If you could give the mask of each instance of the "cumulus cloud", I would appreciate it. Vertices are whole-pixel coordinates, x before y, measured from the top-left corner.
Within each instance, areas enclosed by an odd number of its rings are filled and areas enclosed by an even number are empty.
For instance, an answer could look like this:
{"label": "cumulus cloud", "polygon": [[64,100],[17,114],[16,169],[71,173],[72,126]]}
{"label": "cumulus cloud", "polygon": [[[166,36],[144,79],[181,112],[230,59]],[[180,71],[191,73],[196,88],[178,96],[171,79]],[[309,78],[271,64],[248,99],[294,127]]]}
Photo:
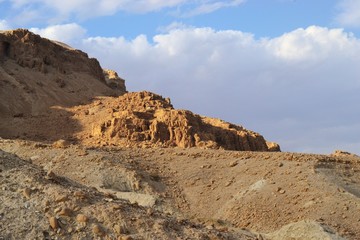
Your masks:
{"label": "cumulus cloud", "polygon": [[251,34],[238,31],[216,31],[210,28],[183,27],[180,23],[181,29],[171,28],[170,32],[158,34],[149,40],[144,34],[133,39],[97,37],[84,38],[81,42],[73,43],[79,48],[98,58],[104,67],[113,69],[126,79],[129,91],[150,90],[171,97],[175,107],[189,109],[200,114],[217,117],[243,125],[262,134],[268,139],[279,142],[285,151],[300,151],[328,153],[338,148],[360,154],[360,143],[358,139],[360,128],[358,121],[360,110],[357,105],[360,100],[360,70],[357,66],[360,59],[360,40],[340,29],[330,29],[314,26],[303,29],[298,29],[275,38],[257,39]]}
{"label": "cumulus cloud", "polygon": [[11,28],[7,21],[5,20],[1,20],[0,18],[0,30],[6,30],[11,29]]}
{"label": "cumulus cloud", "polygon": [[280,37],[267,41],[268,47],[275,55],[281,58],[289,60],[317,60],[321,59],[323,60],[328,58],[335,52],[341,52],[344,54],[353,54],[352,47],[357,47],[358,42],[351,33],[346,33],[341,29],[329,29],[312,26],[305,29],[301,28],[285,34]]}
{"label": "cumulus cloud", "polygon": [[340,25],[350,27],[360,27],[360,1],[356,0],[341,0],[338,6],[339,10],[339,14],[337,15],[336,20]]}
{"label": "cumulus cloud", "polygon": [[57,40],[66,43],[70,43],[75,44],[79,41],[80,41],[85,37],[86,31],[84,28],[79,25],[75,23],[70,23],[72,24],[56,25],[51,26],[44,28],[31,28],[30,31],[31,31],[42,36],[43,37],[53,40]]}

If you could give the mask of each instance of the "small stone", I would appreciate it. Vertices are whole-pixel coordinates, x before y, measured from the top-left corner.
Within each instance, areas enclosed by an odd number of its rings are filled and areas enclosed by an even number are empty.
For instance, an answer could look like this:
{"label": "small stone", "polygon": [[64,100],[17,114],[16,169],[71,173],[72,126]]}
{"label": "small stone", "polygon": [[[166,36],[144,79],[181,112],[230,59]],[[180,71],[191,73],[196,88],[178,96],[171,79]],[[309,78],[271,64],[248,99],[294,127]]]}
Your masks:
{"label": "small stone", "polygon": [[238,165],[238,161],[234,161],[230,163],[229,166],[230,167],[234,167]]}
{"label": "small stone", "polygon": [[88,152],[84,150],[82,150],[78,152],[78,156],[84,156],[88,155]]}
{"label": "small stone", "polygon": [[59,213],[61,210],[61,208],[59,207],[54,209],[54,213]]}
{"label": "small stone", "polygon": [[23,190],[23,196],[27,198],[28,199],[30,199],[31,195],[31,189],[30,188],[26,188],[24,189]]}
{"label": "small stone", "polygon": [[76,221],[82,223],[87,222],[88,221],[88,217],[83,214],[78,214],[76,217]]}
{"label": "small stone", "polygon": [[281,167],[283,166],[283,163],[279,163],[278,166]]}
{"label": "small stone", "polygon": [[32,162],[37,160],[41,157],[37,155],[35,156],[31,156],[30,159],[31,163]]}
{"label": "small stone", "polygon": [[49,223],[52,229],[55,230],[59,228],[58,220],[54,217],[50,217],[49,219]]}
{"label": "small stone", "polygon": [[56,197],[55,202],[64,202],[69,200],[68,197],[69,196],[64,195],[60,195]]}
{"label": "small stone", "polygon": [[45,200],[43,203],[45,207],[51,206],[50,205],[50,201],[49,200]]}
{"label": "small stone", "polygon": [[52,144],[52,147],[55,148],[65,148],[69,147],[70,143],[68,141],[61,139],[57,141]]}
{"label": "small stone", "polygon": [[55,179],[56,178],[56,174],[51,170],[50,169],[47,173],[46,178],[49,179]]}
{"label": "small stone", "polygon": [[214,225],[207,225],[206,228],[207,229],[211,230],[214,229]]}
{"label": "small stone", "polygon": [[123,230],[121,226],[120,225],[116,225],[113,227],[115,232],[118,234],[122,234],[123,233],[122,229]]}
{"label": "small stone", "polygon": [[80,191],[76,191],[75,193],[74,191],[74,196],[81,199],[86,199],[87,197],[87,196],[84,192]]}
{"label": "small stone", "polygon": [[153,211],[150,207],[148,210],[147,208],[147,212],[146,210],[148,216],[152,216],[153,215]]}
{"label": "small stone", "polygon": [[73,212],[70,208],[64,207],[64,209],[63,207],[59,213],[59,215],[71,217],[69,216],[72,216]]}
{"label": "small stone", "polygon": [[119,240],[132,240],[134,239],[130,236],[123,236],[119,237]]}
{"label": "small stone", "polygon": [[282,189],[278,192],[281,194],[284,194],[286,191]]}
{"label": "small stone", "polygon": [[119,204],[112,206],[113,211],[114,210],[118,210],[122,208],[121,205],[117,205]]}
{"label": "small stone", "polygon": [[225,187],[227,187],[231,185],[232,183],[232,181],[228,181],[225,185]]}
{"label": "small stone", "polygon": [[73,209],[73,211],[77,212],[77,211],[81,210],[81,207],[79,206],[75,206]]}
{"label": "small stone", "polygon": [[96,235],[103,235],[104,233],[103,229],[97,224],[95,224],[92,229],[93,233]]}

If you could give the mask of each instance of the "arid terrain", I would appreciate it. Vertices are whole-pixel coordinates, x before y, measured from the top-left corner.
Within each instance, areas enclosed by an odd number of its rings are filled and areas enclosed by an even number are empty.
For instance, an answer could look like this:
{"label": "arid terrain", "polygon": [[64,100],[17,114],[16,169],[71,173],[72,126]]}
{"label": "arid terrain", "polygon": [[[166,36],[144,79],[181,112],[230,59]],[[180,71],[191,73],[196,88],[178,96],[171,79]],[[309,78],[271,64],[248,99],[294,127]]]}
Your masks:
{"label": "arid terrain", "polygon": [[127,93],[124,81],[114,71],[102,69],[97,60],[88,58],[87,54],[58,42],[50,41],[23,29],[0,32],[0,240],[15,239],[189,239],[360,239],[360,157],[340,150],[328,155],[281,152],[278,144],[267,140],[261,135],[246,128],[217,119],[201,116],[186,110],[175,109],[169,99],[150,92]]}

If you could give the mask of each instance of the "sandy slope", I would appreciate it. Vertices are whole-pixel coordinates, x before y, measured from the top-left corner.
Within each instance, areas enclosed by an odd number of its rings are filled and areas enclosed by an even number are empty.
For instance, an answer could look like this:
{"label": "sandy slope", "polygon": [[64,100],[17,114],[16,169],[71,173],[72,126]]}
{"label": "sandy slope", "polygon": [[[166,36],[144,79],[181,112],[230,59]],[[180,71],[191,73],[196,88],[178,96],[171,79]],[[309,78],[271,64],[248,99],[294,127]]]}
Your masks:
{"label": "sandy slope", "polygon": [[[211,229],[199,224],[159,211],[155,208],[148,206],[143,207],[136,203],[131,203],[114,195],[97,190],[93,187],[101,177],[107,179],[103,184],[113,183],[105,177],[116,177],[117,171],[108,169],[110,176],[104,175],[102,165],[107,165],[105,158],[108,154],[94,151],[88,155],[90,163],[86,161],[72,161],[81,159],[78,148],[72,149],[59,156],[59,152],[41,144],[16,143],[12,141],[0,141],[3,149],[18,147],[24,160],[15,155],[0,150],[0,198],[1,202],[0,209],[0,238],[5,240],[12,239],[256,239],[256,236],[246,231],[239,231],[225,232],[215,229]],[[82,177],[75,177],[70,169],[75,167],[74,162],[80,163],[78,174]],[[68,162],[62,170],[56,168],[61,166],[49,160],[48,156],[61,162]],[[49,163],[54,168],[54,172],[46,172],[42,169],[49,167]],[[29,159],[23,155],[36,154]],[[58,175],[64,171],[71,174]],[[31,158],[38,164],[31,164]],[[98,165],[96,169],[93,164]]]}
{"label": "sandy slope", "polygon": [[[303,234],[318,234],[321,229],[319,224],[323,224],[325,228],[322,239],[337,239],[336,235],[331,235],[326,231],[335,232],[348,239],[359,239],[360,210],[359,189],[360,176],[359,158],[345,155],[336,157],[307,154],[238,152],[219,150],[183,149],[175,148],[140,149],[112,148],[86,148],[78,146],[71,146],[64,148],[57,148],[65,145],[60,143],[52,145],[36,144],[23,141],[8,141],[2,140],[0,146],[3,151],[13,153],[24,159],[31,159],[32,163],[47,171],[51,170],[58,176],[63,176],[81,186],[90,188],[96,194],[105,193],[118,199],[124,199],[161,213],[200,224],[202,229],[224,232],[234,237],[242,229],[247,229],[253,232],[262,232],[261,237],[272,239],[291,239],[286,237],[297,229]],[[108,222],[101,225],[111,233],[110,226],[117,220],[109,218]],[[291,226],[276,233],[281,227],[301,221],[300,226]],[[173,239],[169,236],[161,235],[160,239]],[[312,220],[316,227],[304,223]],[[309,235],[305,235],[302,239],[309,239]],[[246,232],[247,236],[257,236]],[[234,239],[242,239],[238,234]]]}

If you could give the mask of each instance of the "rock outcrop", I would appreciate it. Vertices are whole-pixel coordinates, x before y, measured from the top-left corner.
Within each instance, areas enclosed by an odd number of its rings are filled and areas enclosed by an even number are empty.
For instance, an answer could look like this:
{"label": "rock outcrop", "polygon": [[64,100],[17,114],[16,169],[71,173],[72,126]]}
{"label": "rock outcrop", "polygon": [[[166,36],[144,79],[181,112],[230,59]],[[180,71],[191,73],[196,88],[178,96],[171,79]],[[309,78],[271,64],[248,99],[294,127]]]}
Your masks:
{"label": "rock outcrop", "polygon": [[89,139],[99,142],[109,143],[119,145],[142,145],[175,146],[185,148],[193,147],[214,148],[221,148],[230,150],[251,151],[280,151],[279,145],[272,143],[267,143],[265,139],[259,134],[248,130],[242,127],[213,118],[203,117],[186,110],[178,110],[174,109],[169,100],[150,92],[140,92],[136,93],[128,93],[116,99],[103,99],[84,109],[82,109],[83,115],[79,115],[79,119],[83,126],[91,126],[91,131],[88,128],[87,132],[91,132]]}
{"label": "rock outcrop", "polygon": [[283,227],[279,230],[273,233],[267,235],[267,238],[271,240],[279,240],[283,239],[302,240],[315,239],[330,240],[346,240],[334,232],[333,230],[326,226],[324,226],[319,223],[312,221],[308,220],[304,220],[299,222],[289,224]]}
{"label": "rock outcrop", "polygon": [[93,58],[89,58],[87,54],[79,50],[73,49],[65,44],[45,39],[24,29],[5,31],[0,32],[0,114],[3,116],[26,115],[39,115],[49,107],[55,105],[72,106],[87,102],[92,98],[96,96],[118,96],[124,94],[126,90],[122,79],[116,86],[112,83],[108,84],[102,68],[97,60]]}
{"label": "rock outcrop", "polygon": [[105,81],[107,85],[114,89],[121,89],[125,90],[126,88],[125,84],[125,80],[119,77],[117,73],[117,72],[114,71],[109,69],[103,69],[103,73],[105,78]]}

